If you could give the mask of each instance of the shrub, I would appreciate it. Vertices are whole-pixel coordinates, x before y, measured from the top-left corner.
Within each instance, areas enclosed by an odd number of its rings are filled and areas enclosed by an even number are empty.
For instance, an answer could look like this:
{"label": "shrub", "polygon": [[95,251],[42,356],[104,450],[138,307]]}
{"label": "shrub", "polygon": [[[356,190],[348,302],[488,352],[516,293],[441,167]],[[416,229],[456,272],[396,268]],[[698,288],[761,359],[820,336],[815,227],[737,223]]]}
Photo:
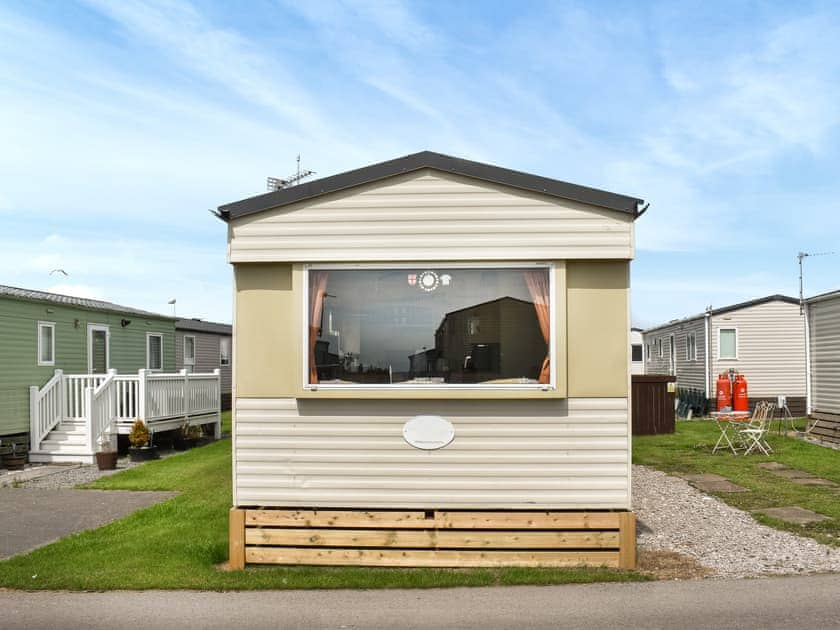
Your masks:
{"label": "shrub", "polygon": [[133,447],[138,448],[147,445],[150,439],[150,434],[148,429],[143,420],[138,418],[133,424],[129,436],[129,442]]}

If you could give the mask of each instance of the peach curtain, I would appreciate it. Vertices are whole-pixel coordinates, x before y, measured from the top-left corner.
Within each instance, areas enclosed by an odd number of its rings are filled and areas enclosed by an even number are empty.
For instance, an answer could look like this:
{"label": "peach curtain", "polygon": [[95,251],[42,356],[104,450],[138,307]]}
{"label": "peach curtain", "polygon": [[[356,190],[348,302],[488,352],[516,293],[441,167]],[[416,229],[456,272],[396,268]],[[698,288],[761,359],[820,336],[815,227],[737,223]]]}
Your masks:
{"label": "peach curtain", "polygon": [[319,383],[316,361],[315,352],[316,343],[320,329],[327,284],[328,273],[324,271],[311,271],[309,278],[310,282],[309,289],[310,302],[309,309],[310,316],[309,337],[309,384],[315,384]]}
{"label": "peach curtain", "polygon": [[[540,329],[546,344],[550,344],[550,287],[548,270],[534,270],[525,272],[525,281],[533,300]],[[544,360],[539,375],[538,382],[546,384],[550,383],[550,348]]]}

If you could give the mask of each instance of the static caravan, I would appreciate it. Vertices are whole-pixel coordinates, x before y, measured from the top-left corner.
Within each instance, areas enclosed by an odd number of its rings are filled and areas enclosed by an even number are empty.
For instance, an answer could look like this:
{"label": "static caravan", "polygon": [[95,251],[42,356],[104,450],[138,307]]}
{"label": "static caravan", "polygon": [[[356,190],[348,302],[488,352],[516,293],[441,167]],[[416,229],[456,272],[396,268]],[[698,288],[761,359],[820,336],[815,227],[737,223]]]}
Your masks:
{"label": "static caravan", "polygon": [[751,404],[759,400],[777,401],[777,397],[784,396],[793,415],[803,415],[805,411],[805,340],[804,323],[798,299],[782,295],[772,295],[765,297],[714,309],[645,330],[643,334],[645,350],[645,370],[647,374],[666,374],[677,376],[677,388],[699,390],[712,403],[717,375],[732,369],[745,375]]}
{"label": "static caravan", "polygon": [[231,567],[254,563],[402,566],[558,566],[583,564],[630,567],[635,564],[635,522],[631,511],[629,389],[629,262],[634,254],[634,221],[644,210],[639,199],[429,152],[423,152],[220,206],[217,212],[228,226],[228,259],[234,267],[233,490],[230,531]]}
{"label": "static caravan", "polygon": [[809,298],[805,304],[808,335],[808,413],[816,421],[811,433],[819,439],[840,444],[840,290]]}
{"label": "static caravan", "polygon": [[641,375],[645,374],[645,368],[644,349],[642,329],[634,327],[630,330],[631,375]]}
{"label": "static caravan", "polygon": [[231,409],[232,339],[232,328],[230,324],[218,323],[194,318],[176,319],[175,349],[176,369],[190,372],[209,373],[218,369],[220,373],[221,401],[221,410]]}

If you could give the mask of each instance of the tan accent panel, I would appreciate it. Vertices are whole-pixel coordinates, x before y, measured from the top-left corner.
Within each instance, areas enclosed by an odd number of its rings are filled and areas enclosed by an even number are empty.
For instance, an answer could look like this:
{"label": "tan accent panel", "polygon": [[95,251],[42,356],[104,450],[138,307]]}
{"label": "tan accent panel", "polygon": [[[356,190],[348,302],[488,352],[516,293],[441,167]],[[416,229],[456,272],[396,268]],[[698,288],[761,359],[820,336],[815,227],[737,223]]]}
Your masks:
{"label": "tan accent panel", "polygon": [[628,362],[629,334],[628,327],[629,263],[625,261],[569,261],[566,266],[567,296],[568,381],[570,397],[623,397],[628,395]]}
{"label": "tan accent panel", "polygon": [[300,362],[300,303],[294,290],[292,264],[271,263],[267,264],[240,264],[235,266],[236,293],[236,339],[237,343],[236,389],[238,397],[262,397],[291,396],[297,388]]}

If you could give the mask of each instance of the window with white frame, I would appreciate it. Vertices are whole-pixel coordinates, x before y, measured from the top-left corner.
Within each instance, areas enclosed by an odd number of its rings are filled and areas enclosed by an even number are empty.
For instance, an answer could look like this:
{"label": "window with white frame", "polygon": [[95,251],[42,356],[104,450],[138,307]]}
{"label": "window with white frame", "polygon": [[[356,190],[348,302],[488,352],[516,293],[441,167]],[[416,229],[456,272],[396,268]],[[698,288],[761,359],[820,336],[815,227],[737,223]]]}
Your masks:
{"label": "window with white frame", "polygon": [[495,266],[466,265],[418,266],[317,267],[307,272],[308,337],[306,351],[306,383],[310,386],[467,386],[498,387],[539,386],[552,383],[549,354],[552,327],[551,272],[549,265]]}
{"label": "window with white frame", "polygon": [[719,331],[719,343],[718,345],[719,351],[718,355],[720,359],[737,359],[738,352],[737,333],[737,329],[733,328],[721,328]]}
{"label": "window with white frame", "polygon": [[40,366],[55,366],[55,323],[51,322],[38,322],[37,364]]}
{"label": "window with white frame", "polygon": [[230,365],[231,359],[231,337],[221,337],[220,340],[220,365],[225,366]]}
{"label": "window with white frame", "polygon": [[663,349],[662,338],[658,338],[656,343],[657,347],[657,354],[658,358],[662,358],[663,356]]}
{"label": "window with white frame", "polygon": [[643,362],[643,346],[640,344],[631,344],[631,358],[632,362]]}
{"label": "window with white frame", "polygon": [[185,366],[195,366],[195,360],[196,340],[195,336],[185,335],[183,339],[183,362]]}
{"label": "window with white frame", "polygon": [[163,335],[158,333],[147,333],[147,357],[146,368],[152,370],[163,370]]}
{"label": "window with white frame", "polygon": [[686,360],[693,361],[697,359],[696,336],[695,332],[689,332],[686,337]]}

